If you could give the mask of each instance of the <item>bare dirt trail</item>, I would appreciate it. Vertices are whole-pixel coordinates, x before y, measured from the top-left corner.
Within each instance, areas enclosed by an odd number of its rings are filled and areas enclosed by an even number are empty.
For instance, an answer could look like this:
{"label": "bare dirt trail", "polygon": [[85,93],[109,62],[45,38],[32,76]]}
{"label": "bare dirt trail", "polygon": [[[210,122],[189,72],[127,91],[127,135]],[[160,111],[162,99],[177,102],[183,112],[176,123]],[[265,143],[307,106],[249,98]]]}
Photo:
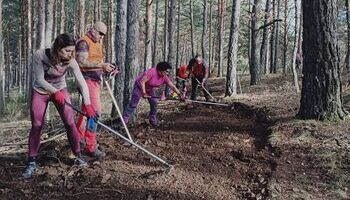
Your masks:
{"label": "bare dirt trail", "polygon": [[[67,158],[68,148],[65,141],[56,142],[43,145],[38,170],[34,179],[30,181],[25,181],[20,178],[20,173],[24,163],[25,154],[18,157],[0,157],[0,199],[149,199],[244,199],[265,199],[268,194],[267,188],[268,180],[274,167],[273,155],[266,142],[266,127],[256,121],[248,110],[223,108],[181,103],[166,101],[159,104],[159,118],[163,120],[161,126],[155,129],[144,123],[139,123],[129,128],[139,144],[175,165],[174,169],[165,174],[162,170],[163,168],[160,163],[150,158],[142,152],[132,148],[123,146],[122,141],[106,133],[102,129],[99,138],[101,148],[108,154],[103,162],[91,162],[88,168],[78,169],[70,166],[70,162]],[[139,118],[146,118],[146,114],[141,114]]]}

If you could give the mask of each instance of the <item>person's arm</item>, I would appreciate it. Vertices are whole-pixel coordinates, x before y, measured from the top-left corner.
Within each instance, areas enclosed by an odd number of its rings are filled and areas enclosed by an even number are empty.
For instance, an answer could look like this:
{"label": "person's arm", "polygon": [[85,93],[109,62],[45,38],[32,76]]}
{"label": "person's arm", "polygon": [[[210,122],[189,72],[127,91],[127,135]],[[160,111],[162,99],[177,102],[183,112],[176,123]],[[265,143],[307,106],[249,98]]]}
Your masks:
{"label": "person's arm", "polygon": [[51,95],[57,92],[58,90],[45,80],[44,75],[44,68],[43,63],[38,51],[34,54],[33,61],[33,79],[35,87],[36,87],[39,89],[41,89],[47,92]]}
{"label": "person's arm", "polygon": [[73,59],[70,64],[70,66],[72,70],[73,74],[75,77],[81,92],[82,92],[83,100],[85,105],[89,105],[91,104],[90,99],[88,87],[82,74],[79,68],[79,66],[76,60],[74,59]]}
{"label": "person's arm", "polygon": [[145,98],[151,98],[151,96],[149,96],[146,92],[146,82],[150,81],[149,80],[149,77],[145,75],[144,75],[141,80],[140,83],[141,84],[142,96]]}
{"label": "person's arm", "polygon": [[171,82],[167,83],[167,84],[170,88],[171,89],[180,96],[181,96],[181,93],[177,87]]}
{"label": "person's arm", "polygon": [[115,68],[114,66],[109,63],[100,63],[92,62],[88,61],[88,57],[89,53],[88,54],[89,48],[89,47],[86,41],[82,40],[78,42],[76,46],[76,61],[78,62],[79,66],[96,69],[96,70],[100,69],[106,72],[112,72]]}

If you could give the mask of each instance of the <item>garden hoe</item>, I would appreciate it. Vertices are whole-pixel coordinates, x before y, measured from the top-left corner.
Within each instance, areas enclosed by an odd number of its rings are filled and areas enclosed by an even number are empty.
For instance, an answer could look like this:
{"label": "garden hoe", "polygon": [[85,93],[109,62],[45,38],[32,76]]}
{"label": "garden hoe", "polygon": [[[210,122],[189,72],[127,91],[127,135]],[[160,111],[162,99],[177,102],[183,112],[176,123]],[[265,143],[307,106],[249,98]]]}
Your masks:
{"label": "garden hoe", "polygon": [[209,92],[206,88],[202,86],[201,82],[196,78],[195,78],[198,83],[207,94],[215,101],[217,101],[215,99]]}
{"label": "garden hoe", "polygon": [[[153,158],[157,160],[167,166],[166,172],[169,172],[172,168],[173,170],[173,165],[171,165],[162,159],[152,153],[136,143],[130,139],[127,138],[118,132],[109,127],[100,121],[96,119],[94,119],[97,124],[106,129],[115,135],[119,136],[121,138],[133,146],[134,146],[147,154]],[[72,109],[81,114],[85,116],[87,115],[84,113],[79,109],[67,102],[65,102],[65,104],[71,107],[72,107]]]}
{"label": "garden hoe", "polygon": [[109,80],[104,80],[105,84],[110,95],[112,99],[114,105],[117,111],[122,123],[123,127],[124,127],[130,141],[134,141],[133,140],[128,129],[123,117],[122,116],[120,109],[113,94],[109,84],[108,81]]}

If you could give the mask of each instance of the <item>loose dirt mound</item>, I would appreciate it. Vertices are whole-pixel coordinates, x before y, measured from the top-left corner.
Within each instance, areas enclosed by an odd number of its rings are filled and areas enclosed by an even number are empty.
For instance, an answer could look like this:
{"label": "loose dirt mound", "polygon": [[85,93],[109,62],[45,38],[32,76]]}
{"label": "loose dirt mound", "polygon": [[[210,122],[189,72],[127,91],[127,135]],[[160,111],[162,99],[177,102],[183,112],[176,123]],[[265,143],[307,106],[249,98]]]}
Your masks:
{"label": "loose dirt mound", "polygon": [[[33,180],[25,181],[19,177],[24,164],[24,155],[0,157],[0,199],[135,199],[260,199],[264,199],[267,195],[267,182],[274,165],[272,153],[266,144],[266,128],[250,117],[250,111],[185,104],[179,104],[172,102],[164,102],[159,104],[159,117],[162,121],[161,126],[155,129],[144,123],[134,125],[130,130],[136,137],[138,143],[176,166],[172,170],[168,171],[159,163],[133,147],[124,146],[122,141],[102,131],[99,136],[100,146],[107,154],[106,159],[102,162],[89,161],[89,167],[82,169],[71,167],[67,154],[66,140],[43,145],[38,169]],[[144,113],[141,118],[145,117]]]}

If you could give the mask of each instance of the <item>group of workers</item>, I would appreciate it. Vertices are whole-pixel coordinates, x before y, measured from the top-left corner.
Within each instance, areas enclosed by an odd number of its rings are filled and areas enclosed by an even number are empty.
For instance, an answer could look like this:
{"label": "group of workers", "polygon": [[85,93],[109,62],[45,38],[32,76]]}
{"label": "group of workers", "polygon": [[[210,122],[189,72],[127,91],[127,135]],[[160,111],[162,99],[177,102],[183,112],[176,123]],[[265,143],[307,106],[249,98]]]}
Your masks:
{"label": "group of workers", "polygon": [[[66,76],[67,71],[71,71],[75,78],[79,91],[82,95],[83,101],[81,108],[87,118],[95,118],[101,115],[101,102],[100,98],[102,75],[106,73],[113,76],[119,73],[118,68],[112,64],[103,62],[103,58],[102,41],[107,32],[107,26],[102,22],[96,22],[88,32],[76,42],[69,34],[64,33],[55,38],[54,42],[51,48],[37,50],[33,56],[33,77],[31,103],[30,113],[32,125],[29,136],[29,143],[27,163],[22,172],[22,176],[27,179],[32,177],[35,171],[40,143],[41,132],[44,124],[45,114],[49,101],[53,102],[63,122],[67,132],[67,137],[72,151],[75,156],[74,164],[80,167],[86,166],[87,162],[83,158],[82,153],[96,159],[102,159],[105,155],[98,146],[96,139],[96,128],[87,128],[83,115],[80,115],[75,124],[71,100],[67,89]],[[205,89],[208,76],[208,65],[198,54],[195,58],[191,59],[188,65],[179,67],[176,74],[176,87],[168,76],[168,72],[171,68],[170,64],[166,62],[159,62],[155,68],[150,68],[138,76],[135,81],[133,88],[130,102],[124,110],[122,117],[127,125],[132,115],[136,108],[141,97],[147,99],[150,105],[149,120],[151,125],[158,126],[159,122],[157,118],[157,104],[158,98],[155,94],[155,89],[161,85],[165,84],[176,93],[181,101],[185,101],[185,96],[187,80],[192,79],[192,90],[191,99],[196,100],[196,91],[198,83]],[[206,100],[209,100],[208,94],[204,93]]]}

